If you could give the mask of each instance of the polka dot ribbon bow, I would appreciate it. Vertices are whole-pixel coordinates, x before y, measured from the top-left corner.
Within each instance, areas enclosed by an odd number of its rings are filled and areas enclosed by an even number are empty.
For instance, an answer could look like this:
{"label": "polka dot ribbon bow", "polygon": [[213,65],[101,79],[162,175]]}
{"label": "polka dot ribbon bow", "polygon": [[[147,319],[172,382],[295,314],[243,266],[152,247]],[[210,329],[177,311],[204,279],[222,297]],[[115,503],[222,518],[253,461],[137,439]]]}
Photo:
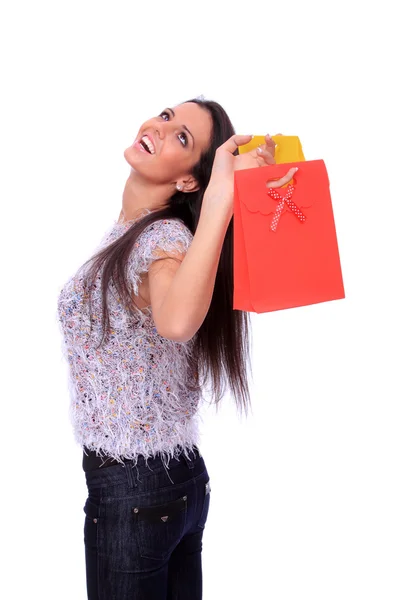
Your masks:
{"label": "polka dot ribbon bow", "polygon": [[305,216],[298,207],[291,199],[294,191],[294,185],[289,185],[286,189],[286,195],[282,196],[276,189],[272,188],[268,188],[268,193],[270,197],[279,202],[274,213],[271,225],[270,227],[272,231],[276,232],[281,215],[286,204],[291,211],[295,214],[298,219],[302,222],[306,220]]}

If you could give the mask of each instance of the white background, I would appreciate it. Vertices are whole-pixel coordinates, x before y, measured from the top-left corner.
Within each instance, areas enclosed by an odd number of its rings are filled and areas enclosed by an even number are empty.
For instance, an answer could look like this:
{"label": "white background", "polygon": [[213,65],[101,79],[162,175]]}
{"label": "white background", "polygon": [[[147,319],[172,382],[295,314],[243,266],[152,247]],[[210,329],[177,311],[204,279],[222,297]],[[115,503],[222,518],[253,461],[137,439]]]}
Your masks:
{"label": "white background", "polygon": [[398,35],[393,2],[266,2],[135,2],[11,0],[0,5],[1,95],[1,323],[2,330],[1,459],[1,544],[3,553],[0,596],[5,599],[85,600],[83,522],[86,493],[80,448],[74,442],[68,418],[68,392],[56,312],[57,294],[68,277],[88,258],[120,210],[122,190],[129,170],[122,156],[143,121],[170,106],[200,94],[223,104],[239,133],[300,135],[307,160],[324,158],[329,172],[347,299],[254,317],[254,382],[252,386],[253,412],[247,420],[239,419],[229,397],[216,415],[214,408],[205,410],[201,447],[212,481],[212,502],[204,538],[204,598],[291,600],[396,600],[400,597],[399,374],[399,249],[398,166],[399,158]]}

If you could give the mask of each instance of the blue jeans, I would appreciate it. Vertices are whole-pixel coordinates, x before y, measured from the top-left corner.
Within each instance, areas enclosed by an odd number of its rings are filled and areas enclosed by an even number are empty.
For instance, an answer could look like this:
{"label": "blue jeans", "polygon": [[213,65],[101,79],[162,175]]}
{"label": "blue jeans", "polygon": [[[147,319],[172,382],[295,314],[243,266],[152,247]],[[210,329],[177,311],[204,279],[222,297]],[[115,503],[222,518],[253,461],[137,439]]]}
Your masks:
{"label": "blue jeans", "polygon": [[202,538],[210,504],[210,487],[209,478],[203,458],[197,452],[190,454],[190,459],[181,454],[178,459],[171,459],[168,470],[163,464],[160,457],[149,459],[147,467],[142,456],[134,468],[130,461],[85,472],[88,494],[84,509],[85,514],[84,535],[88,600],[200,600],[202,596],[202,569],[201,562]]}

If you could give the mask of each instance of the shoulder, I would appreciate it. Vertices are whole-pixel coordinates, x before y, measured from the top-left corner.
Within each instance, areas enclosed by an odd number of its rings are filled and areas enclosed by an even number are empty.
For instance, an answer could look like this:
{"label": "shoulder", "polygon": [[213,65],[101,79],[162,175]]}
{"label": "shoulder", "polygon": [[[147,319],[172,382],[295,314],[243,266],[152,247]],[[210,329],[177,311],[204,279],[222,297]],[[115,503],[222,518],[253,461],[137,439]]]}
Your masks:
{"label": "shoulder", "polygon": [[163,258],[177,258],[181,260],[188,250],[193,239],[193,235],[189,229],[180,219],[174,218],[167,219],[159,219],[148,225],[138,237],[129,260],[129,270],[131,274],[148,272],[153,262]]}

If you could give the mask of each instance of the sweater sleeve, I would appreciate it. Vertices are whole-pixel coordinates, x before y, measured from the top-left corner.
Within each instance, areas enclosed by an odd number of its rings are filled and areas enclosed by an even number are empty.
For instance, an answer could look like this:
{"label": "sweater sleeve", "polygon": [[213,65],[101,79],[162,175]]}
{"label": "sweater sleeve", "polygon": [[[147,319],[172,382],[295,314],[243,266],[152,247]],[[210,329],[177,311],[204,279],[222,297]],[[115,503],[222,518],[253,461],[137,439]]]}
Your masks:
{"label": "sweater sleeve", "polygon": [[142,280],[141,275],[148,272],[150,266],[159,256],[159,252],[162,251],[173,257],[177,255],[186,253],[193,239],[193,235],[184,223],[177,219],[163,219],[155,222],[148,226],[138,238],[130,257],[128,264],[128,277],[132,284],[134,293],[138,294],[139,286]]}

